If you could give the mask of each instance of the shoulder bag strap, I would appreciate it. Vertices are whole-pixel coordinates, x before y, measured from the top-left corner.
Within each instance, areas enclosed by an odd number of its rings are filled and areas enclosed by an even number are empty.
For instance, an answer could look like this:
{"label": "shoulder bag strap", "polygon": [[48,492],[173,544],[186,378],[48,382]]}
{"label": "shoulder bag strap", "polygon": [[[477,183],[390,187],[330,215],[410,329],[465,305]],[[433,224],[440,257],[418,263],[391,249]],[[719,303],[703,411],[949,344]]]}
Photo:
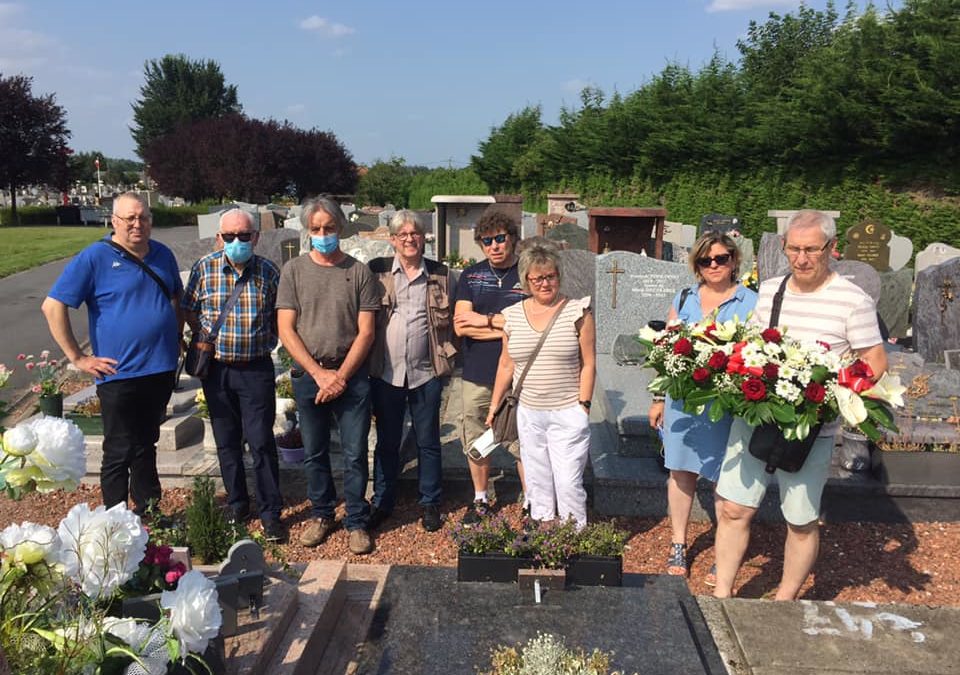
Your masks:
{"label": "shoulder bag strap", "polygon": [[785,292],[788,281],[791,275],[787,273],[773,298],[772,308],[768,327],[772,328],[777,326],[779,319]]}
{"label": "shoulder bag strap", "polygon": [[157,275],[155,271],[151,268],[138,257],[132,254],[123,247],[112,240],[101,239],[101,241],[117,250],[127,258],[136,264],[156,282],[163,291],[164,297],[173,300],[174,298],[166,283]]}
{"label": "shoulder bag strap", "polygon": [[229,296],[223,306],[220,313],[211,328],[209,339],[212,342],[216,340],[225,318],[229,313],[237,301],[245,283],[248,281],[250,268],[255,261],[251,260],[244,270]]}
{"label": "shoulder bag strap", "polygon": [[685,287],[687,288],[682,289],[678,305],[678,312],[682,309],[687,299],[692,292],[692,289],[689,287]]}
{"label": "shoulder bag strap", "polygon": [[548,335],[560,314],[569,301],[569,297],[562,301],[558,310],[553,316],[543,332],[539,341],[525,367],[513,391],[513,395],[518,397],[524,381],[532,364],[539,353]]}

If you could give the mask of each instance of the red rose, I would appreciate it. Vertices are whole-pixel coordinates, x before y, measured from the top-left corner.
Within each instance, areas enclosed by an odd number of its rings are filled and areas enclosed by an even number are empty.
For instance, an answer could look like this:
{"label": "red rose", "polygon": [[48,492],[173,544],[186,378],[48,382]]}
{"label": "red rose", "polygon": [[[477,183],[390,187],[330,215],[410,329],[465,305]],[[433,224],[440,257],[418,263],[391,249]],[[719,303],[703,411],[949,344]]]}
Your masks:
{"label": "red rose", "polygon": [[713,323],[712,323],[705,329],[704,334],[707,336],[712,337],[717,327],[715,322]]}
{"label": "red rose", "polygon": [[758,401],[763,400],[766,396],[766,387],[762,380],[755,378],[748,378],[740,385],[746,399],[749,401]]}
{"label": "red rose", "polygon": [[818,344],[823,347],[826,351],[830,351],[831,349],[830,345],[823,341],[819,341],[818,339],[817,344]]}
{"label": "red rose", "polygon": [[825,387],[817,382],[809,382],[804,391],[804,397],[811,402],[818,404],[824,400],[825,394]]}
{"label": "red rose", "polygon": [[859,359],[849,366],[850,375],[861,378],[868,377],[872,377],[873,373],[871,368],[864,362]]}
{"label": "red rose", "polygon": [[708,380],[711,375],[711,371],[706,368],[696,368],[692,373],[692,378],[696,383],[701,384]]}
{"label": "red rose", "polygon": [[726,355],[722,351],[717,351],[712,354],[708,362],[708,366],[713,369],[718,371],[724,369],[728,360]]}
{"label": "red rose", "polygon": [[779,366],[774,363],[768,363],[763,366],[763,377],[769,380],[774,380],[778,378],[779,372]]}
{"label": "red rose", "polygon": [[691,341],[686,338],[680,338],[674,345],[674,353],[679,355],[688,356],[692,354],[693,348]]}
{"label": "red rose", "polygon": [[779,344],[782,339],[782,335],[780,331],[774,328],[768,328],[761,332],[762,339],[766,342],[770,342]]}

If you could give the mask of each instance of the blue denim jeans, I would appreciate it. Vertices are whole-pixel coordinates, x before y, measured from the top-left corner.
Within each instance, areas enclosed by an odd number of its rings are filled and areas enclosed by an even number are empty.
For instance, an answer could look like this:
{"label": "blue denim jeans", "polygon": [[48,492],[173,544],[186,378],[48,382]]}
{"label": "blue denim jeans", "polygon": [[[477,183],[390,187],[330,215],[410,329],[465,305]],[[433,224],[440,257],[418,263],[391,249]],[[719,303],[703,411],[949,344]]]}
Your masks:
{"label": "blue denim jeans", "polygon": [[437,377],[416,388],[396,387],[378,378],[372,378],[371,385],[374,413],[376,417],[377,440],[374,457],[374,488],[373,505],[389,514],[395,506],[400,453],[406,411],[409,409],[418,450],[418,480],[421,505],[439,505],[442,489],[441,449],[439,426],[442,383]]}
{"label": "blue denim jeans", "polygon": [[366,528],[369,516],[369,506],[365,498],[368,476],[368,439],[371,417],[369,404],[370,386],[367,369],[363,367],[348,382],[343,395],[327,403],[319,404],[314,403],[318,388],[316,382],[307,374],[292,378],[294,394],[299,414],[301,431],[305,450],[305,470],[307,481],[307,495],[312,503],[313,517],[333,518],[337,499],[329,455],[331,423],[335,417],[339,432],[343,457],[343,487],[346,506],[345,528],[349,531]]}

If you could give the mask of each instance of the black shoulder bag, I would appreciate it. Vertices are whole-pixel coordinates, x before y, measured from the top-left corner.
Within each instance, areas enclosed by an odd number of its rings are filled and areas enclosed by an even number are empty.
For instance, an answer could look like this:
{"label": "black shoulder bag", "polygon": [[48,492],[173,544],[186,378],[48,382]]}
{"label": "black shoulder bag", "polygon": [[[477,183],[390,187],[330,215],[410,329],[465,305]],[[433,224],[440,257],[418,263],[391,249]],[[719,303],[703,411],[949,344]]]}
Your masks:
{"label": "black shoulder bag", "polygon": [[[786,440],[778,424],[767,422],[756,427],[750,440],[748,448],[751,455],[762,461],[766,462],[765,471],[771,473],[778,469],[793,473],[799,471],[804,464],[815,442],[822,427],[822,422],[812,427],[808,435],[802,440]],[[768,328],[774,328],[778,323],[786,287],[791,274],[787,273],[774,297]]]}
{"label": "black shoulder bag", "polygon": [[504,445],[511,443],[518,440],[517,417],[517,407],[523,382],[554,324],[568,302],[570,298],[566,298],[562,303],[546,327],[517,382],[516,387],[506,393],[495,411],[491,426],[494,436],[494,440]]}
{"label": "black shoulder bag", "polygon": [[237,301],[244,285],[248,279],[250,266],[248,265],[236,283],[230,295],[225,302],[209,333],[203,332],[192,336],[191,342],[186,352],[184,368],[187,373],[200,379],[204,379],[209,374],[209,369],[215,353],[215,344],[220,330],[225,319]]}

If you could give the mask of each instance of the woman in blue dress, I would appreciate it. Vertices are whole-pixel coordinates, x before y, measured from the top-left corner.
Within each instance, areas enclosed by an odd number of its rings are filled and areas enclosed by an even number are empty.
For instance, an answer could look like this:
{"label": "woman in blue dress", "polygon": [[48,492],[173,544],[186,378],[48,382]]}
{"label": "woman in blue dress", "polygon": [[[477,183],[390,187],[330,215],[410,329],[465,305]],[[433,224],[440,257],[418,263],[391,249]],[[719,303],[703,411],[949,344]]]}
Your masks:
{"label": "woman in blue dress", "polygon": [[[716,423],[709,421],[706,411],[700,416],[684,413],[682,402],[668,398],[654,401],[649,411],[650,425],[661,430],[664,446],[665,466],[670,472],[668,483],[668,507],[673,531],[667,565],[668,575],[683,575],[687,574],[686,543],[687,527],[699,475],[716,484],[726,448],[732,418],[727,416]],[[726,321],[737,317],[744,322],[756,304],[757,294],[739,283],[740,252],[734,241],[726,234],[710,231],[700,237],[690,252],[689,261],[698,283],[677,293],[667,320],[679,319],[687,323],[694,323],[715,312],[717,321]],[[715,574],[712,569],[707,584]]]}

